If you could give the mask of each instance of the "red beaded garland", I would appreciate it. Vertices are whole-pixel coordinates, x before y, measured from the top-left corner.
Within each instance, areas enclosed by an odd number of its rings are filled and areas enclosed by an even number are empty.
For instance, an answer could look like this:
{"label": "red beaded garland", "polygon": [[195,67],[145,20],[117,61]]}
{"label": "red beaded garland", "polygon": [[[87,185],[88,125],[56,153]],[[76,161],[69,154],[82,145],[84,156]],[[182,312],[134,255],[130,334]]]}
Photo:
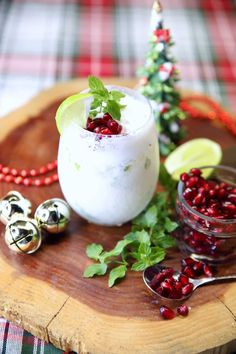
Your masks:
{"label": "red beaded garland", "polygon": [[11,183],[15,183],[16,185],[33,186],[39,187],[44,186],[48,186],[58,181],[58,175],[59,174],[55,173],[51,176],[47,176],[43,178],[38,177],[52,172],[54,172],[57,168],[57,162],[56,160],[49,163],[45,166],[43,166],[38,169],[29,169],[31,170],[21,169],[11,168],[7,166],[0,165],[0,181]]}
{"label": "red beaded garland", "polygon": [[[217,103],[210,98],[206,96],[202,95],[190,95],[190,96],[183,98],[180,103],[180,108],[188,114],[190,118],[203,119],[214,120],[218,119],[228,130],[232,134],[236,137],[236,124],[235,120],[232,115],[227,112]],[[7,166],[0,165],[0,182],[14,183],[18,185],[22,184],[25,186],[34,186],[39,187],[44,186],[48,186],[54,183],[58,182],[58,174],[54,173],[53,175],[42,178],[37,178],[48,173],[57,170],[57,161],[55,160],[37,169],[32,169],[28,170],[24,169],[19,170],[15,168],[11,168]],[[209,107],[209,109],[207,113],[193,106],[197,103],[203,104]]]}

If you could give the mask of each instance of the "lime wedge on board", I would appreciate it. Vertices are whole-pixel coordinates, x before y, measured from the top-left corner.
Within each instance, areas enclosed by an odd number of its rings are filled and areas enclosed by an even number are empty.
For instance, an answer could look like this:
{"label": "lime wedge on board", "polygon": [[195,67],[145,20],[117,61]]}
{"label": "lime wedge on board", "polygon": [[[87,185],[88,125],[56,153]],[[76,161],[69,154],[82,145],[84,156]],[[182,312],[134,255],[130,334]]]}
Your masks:
{"label": "lime wedge on board", "polygon": [[86,123],[86,106],[84,101],[92,95],[88,93],[80,93],[68,97],[61,103],[57,110],[55,120],[56,118],[56,125],[58,130],[60,134],[62,134],[65,128],[70,125],[72,121],[77,121],[80,126],[84,127]]}
{"label": "lime wedge on board", "polygon": [[[179,180],[180,174],[184,172],[188,172],[192,168],[205,166],[210,165],[217,165],[220,163],[222,156],[222,151],[221,146],[217,143],[209,139],[203,138],[198,138],[189,141],[181,145],[174,150],[166,159],[164,163],[167,170],[174,180]],[[207,178],[211,172],[208,168],[206,171],[203,171],[203,177]]]}

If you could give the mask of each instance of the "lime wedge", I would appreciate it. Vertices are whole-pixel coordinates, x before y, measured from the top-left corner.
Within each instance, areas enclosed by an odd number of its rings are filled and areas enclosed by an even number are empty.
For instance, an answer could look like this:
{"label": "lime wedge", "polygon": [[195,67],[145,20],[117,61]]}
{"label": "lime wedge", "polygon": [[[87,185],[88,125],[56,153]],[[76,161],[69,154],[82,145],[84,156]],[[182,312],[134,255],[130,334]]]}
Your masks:
{"label": "lime wedge", "polygon": [[[165,160],[164,164],[168,172],[172,175],[173,179],[178,180],[182,172],[188,172],[192,168],[205,166],[210,165],[217,165],[220,163],[222,156],[222,151],[221,146],[217,143],[209,139],[203,138],[197,138],[189,141],[181,145],[174,150]],[[210,169],[205,170],[207,171],[203,171],[203,177],[207,178],[211,173]]]}
{"label": "lime wedge", "polygon": [[81,93],[70,96],[63,101],[57,110],[55,120],[56,118],[56,125],[58,130],[61,135],[67,126],[68,127],[71,123],[73,121],[77,122],[80,126],[84,127],[86,123],[86,110],[85,99],[91,97],[91,93]]}

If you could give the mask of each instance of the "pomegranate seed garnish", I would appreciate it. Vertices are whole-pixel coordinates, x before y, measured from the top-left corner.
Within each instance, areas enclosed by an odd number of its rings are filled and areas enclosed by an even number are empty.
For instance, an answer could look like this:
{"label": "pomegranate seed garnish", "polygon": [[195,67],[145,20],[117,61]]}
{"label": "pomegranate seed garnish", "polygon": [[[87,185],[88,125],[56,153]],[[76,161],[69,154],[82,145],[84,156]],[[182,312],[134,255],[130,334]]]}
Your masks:
{"label": "pomegranate seed garnish", "polygon": [[185,296],[189,295],[192,291],[193,289],[193,284],[191,283],[190,283],[186,284],[186,285],[182,287],[182,295]]}
{"label": "pomegranate seed garnish", "polygon": [[188,306],[183,304],[184,305],[179,306],[177,309],[177,313],[182,316],[187,316],[189,312],[189,310]]}
{"label": "pomegranate seed garnish", "polygon": [[203,270],[205,275],[209,277],[212,277],[213,276],[213,272],[211,268],[207,265],[204,265]]}
{"label": "pomegranate seed garnish", "polygon": [[181,260],[181,266],[184,267],[188,266],[192,266],[195,262],[192,258],[188,257]]}
{"label": "pomegranate seed garnish", "polygon": [[196,168],[192,168],[190,171],[190,173],[196,176],[200,176],[202,173],[200,169]]}
{"label": "pomegranate seed garnish", "polygon": [[195,273],[191,267],[190,266],[186,266],[182,271],[184,275],[189,276],[187,277],[193,278],[195,277]]}
{"label": "pomegranate seed garnish", "polygon": [[168,307],[164,305],[163,305],[161,306],[160,307],[160,313],[163,318],[169,320],[174,318],[175,316],[175,312],[171,309]]}
{"label": "pomegranate seed garnish", "polygon": [[186,173],[182,173],[180,176],[180,180],[183,182],[189,181],[187,180],[191,177]]}
{"label": "pomegranate seed garnish", "polygon": [[104,123],[105,122],[109,122],[107,121],[112,120],[112,116],[108,113],[105,113],[103,116]]}
{"label": "pomegranate seed garnish", "polygon": [[101,134],[106,135],[111,135],[112,133],[110,129],[106,128],[102,128],[100,132]]}
{"label": "pomegranate seed garnish", "polygon": [[189,283],[189,278],[185,275],[181,273],[179,277],[179,281],[180,281],[182,285],[185,285]]}

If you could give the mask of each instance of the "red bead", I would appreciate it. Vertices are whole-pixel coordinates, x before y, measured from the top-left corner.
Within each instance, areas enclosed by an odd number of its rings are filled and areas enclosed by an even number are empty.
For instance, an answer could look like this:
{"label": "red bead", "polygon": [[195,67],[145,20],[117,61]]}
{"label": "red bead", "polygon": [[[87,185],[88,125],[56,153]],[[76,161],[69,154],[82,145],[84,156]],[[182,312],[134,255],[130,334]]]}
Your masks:
{"label": "red bead", "polygon": [[14,177],[11,175],[5,175],[5,179],[4,177],[5,182],[10,183],[14,181]]}
{"label": "red bead", "polygon": [[37,175],[37,173],[36,169],[32,169],[28,172],[31,174],[29,175],[33,177]]}
{"label": "red bead", "polygon": [[49,185],[53,183],[53,179],[50,177],[46,177],[44,180],[44,184],[47,185]]}
{"label": "red bead", "polygon": [[39,170],[39,172],[41,175],[47,173],[48,171],[47,167],[46,166],[42,166]]}
{"label": "red bead", "polygon": [[5,177],[6,176],[2,173],[0,173],[0,181],[3,181]]}
{"label": "red bead", "polygon": [[24,169],[20,171],[20,175],[23,177],[29,176],[28,175],[28,171]]}
{"label": "red bead", "polygon": [[8,175],[10,171],[10,168],[8,167],[3,167],[2,169],[2,173],[6,175]]}
{"label": "red bead", "polygon": [[2,170],[3,166],[4,165],[0,164],[0,173]]}
{"label": "red bead", "polygon": [[33,181],[33,185],[36,185],[34,186],[39,187],[43,185],[42,181],[43,180],[37,179]]}
{"label": "red bead", "polygon": [[14,176],[18,176],[18,174],[19,174],[17,169],[13,168],[14,169],[11,169],[10,173]]}
{"label": "red bead", "polygon": [[58,175],[59,174],[54,174],[52,177],[53,181],[57,182],[59,180]]}
{"label": "red bead", "polygon": [[52,163],[48,163],[47,166],[48,170],[51,171],[55,169],[56,167],[56,166],[55,162],[50,162]]}
{"label": "red bead", "polygon": [[18,185],[21,184],[22,184],[23,180],[23,177],[22,176],[18,176],[14,178],[14,183]]}
{"label": "red bead", "polygon": [[30,178],[24,178],[23,180],[23,184],[26,186],[28,186],[32,185],[32,179]]}

